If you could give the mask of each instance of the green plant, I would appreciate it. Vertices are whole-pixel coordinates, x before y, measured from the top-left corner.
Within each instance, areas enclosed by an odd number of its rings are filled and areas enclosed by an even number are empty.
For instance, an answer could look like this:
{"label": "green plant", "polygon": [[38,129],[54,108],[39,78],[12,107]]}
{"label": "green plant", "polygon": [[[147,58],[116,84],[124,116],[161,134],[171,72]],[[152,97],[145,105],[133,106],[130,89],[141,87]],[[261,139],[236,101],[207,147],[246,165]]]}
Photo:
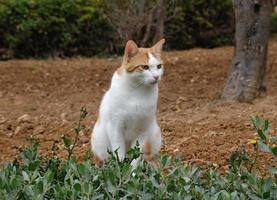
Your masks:
{"label": "green plant", "polygon": [[[247,168],[250,162],[254,163],[256,162],[253,162],[250,156],[246,150],[244,146],[243,146],[241,147],[240,147],[236,150],[232,152],[230,157],[228,160],[229,165],[229,169],[230,169],[232,173],[239,174],[240,174],[245,170],[249,168]],[[251,166],[249,170],[251,173],[252,168]]]}
{"label": "green plant", "polygon": [[165,28],[165,34],[169,47],[175,49],[183,49],[190,48],[195,46],[208,47],[208,48],[225,45],[227,44],[231,44],[233,37],[234,30],[233,9],[232,0],[197,0],[199,1],[189,0],[185,1],[177,0],[176,5],[177,8],[174,14],[170,9],[167,13],[167,18],[170,19],[166,21]]}
{"label": "green plant", "polygon": [[80,114],[77,126],[74,130],[75,136],[73,142],[67,137],[63,135],[62,137],[65,149],[67,150],[68,154],[68,160],[70,160],[70,159],[73,154],[74,149],[79,139],[80,133],[85,127],[82,123],[85,118],[86,117],[88,113],[85,107],[82,107],[80,110]]}
{"label": "green plant", "polygon": [[[256,132],[259,137],[259,139],[252,142],[255,148],[257,146],[261,151],[269,153],[274,157],[275,161],[277,161],[277,146],[276,144],[277,140],[277,136],[271,136],[269,133],[269,121],[267,120],[265,120],[258,116],[254,116],[256,117],[252,117],[251,120],[253,125],[256,130]],[[277,168],[273,166],[269,165],[268,168],[271,173],[275,175],[277,175]]]}
{"label": "green plant", "polygon": [[[113,199],[204,199],[227,200],[265,199],[272,200],[277,199],[277,181],[272,177],[261,177],[243,167],[243,161],[247,156],[243,149],[233,154],[233,160],[229,171],[224,174],[219,174],[214,166],[204,170],[196,166],[190,166],[181,162],[180,156],[173,158],[166,155],[161,155],[158,159],[160,164],[160,168],[154,168],[141,160],[135,169],[132,168],[131,162],[140,155],[140,150],[136,147],[128,152],[124,161],[120,163],[116,152],[111,152],[110,157],[101,168],[96,168],[91,162],[89,157],[78,163],[74,157],[72,148],[70,159],[64,160],[57,158],[56,154],[57,148],[53,145],[53,154],[49,157],[41,156],[38,151],[38,143],[34,143],[20,153],[20,158],[12,162],[0,165],[0,193],[1,199]],[[266,146],[264,139],[273,139],[267,134],[268,126],[268,122],[256,118],[252,118],[254,124],[260,135]],[[81,113],[78,127],[81,128],[82,121],[86,114],[85,109],[81,109]],[[270,153],[275,152],[275,148],[269,143]]]}
{"label": "green plant", "polygon": [[30,0],[5,0],[0,5],[0,44],[2,52],[2,58],[17,57],[17,58],[30,57],[65,56],[70,56],[78,54],[89,56],[94,55],[100,52],[107,52],[108,45],[107,41],[111,41],[109,24],[98,11],[94,0]]}
{"label": "green plant", "polygon": [[277,13],[276,12],[272,14],[271,26],[271,30],[273,33],[277,33]]}
{"label": "green plant", "polygon": [[[38,154],[37,146],[31,146],[23,151],[22,156],[22,161],[19,163],[9,163],[1,166],[0,175],[0,194],[3,199],[109,199],[147,199],[223,199],[275,199],[276,183],[271,179],[264,179],[250,173],[245,172],[239,175],[231,172],[224,175],[218,174],[216,170],[211,168],[205,172],[198,167],[185,165],[177,159],[173,160],[170,156],[160,156],[161,169],[155,169],[142,161],[134,171],[129,161],[119,162],[113,154],[103,167],[98,169],[91,164],[90,160],[86,160],[78,164],[74,158],[66,161],[49,158],[51,160],[46,160]],[[132,154],[128,154],[131,159]]]}
{"label": "green plant", "polygon": [[[106,1],[100,0],[5,0],[0,2],[0,59],[22,58],[29,57],[68,56],[82,55],[85,56],[101,55],[109,53],[116,53],[123,48],[125,41],[118,41],[119,31],[112,27],[112,23],[107,19],[103,13],[109,13],[114,11],[102,6]],[[229,44],[233,36],[232,15],[232,4],[231,0],[201,0],[195,1],[191,0],[185,1],[178,0],[174,1],[165,1],[165,10],[164,14],[166,19],[164,32],[169,49],[187,49],[195,46],[208,47],[212,47]],[[147,41],[151,42],[155,29],[152,25],[148,27],[150,33]],[[142,37],[146,31],[143,27],[140,34],[134,33],[140,35],[140,37],[129,38],[143,41]],[[130,5],[130,1],[119,1],[119,7],[125,4]],[[152,5],[157,1],[144,1]],[[124,34],[128,32],[123,29],[120,34]],[[153,22],[158,21],[153,18]],[[127,29],[130,26],[126,24]],[[114,47],[119,43],[119,46]],[[156,6],[149,6],[153,8]]]}

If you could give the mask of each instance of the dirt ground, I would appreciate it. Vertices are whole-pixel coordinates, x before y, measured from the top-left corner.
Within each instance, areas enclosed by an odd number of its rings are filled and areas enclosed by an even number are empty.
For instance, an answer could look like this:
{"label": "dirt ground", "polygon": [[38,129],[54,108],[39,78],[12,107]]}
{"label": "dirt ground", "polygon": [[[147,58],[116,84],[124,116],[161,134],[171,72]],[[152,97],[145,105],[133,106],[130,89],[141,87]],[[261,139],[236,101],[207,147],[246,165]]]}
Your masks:
{"label": "dirt ground", "polygon": [[[201,49],[194,49],[187,51],[165,52],[165,74],[160,86],[160,92],[158,110],[158,120],[162,129],[164,142],[162,151],[174,155],[181,152],[183,160],[190,163],[197,163],[205,166],[211,163],[215,163],[225,170],[227,166],[227,161],[231,152],[243,145],[248,149],[252,148],[248,141],[256,136],[250,122],[250,116],[259,114],[269,119],[272,133],[277,134],[277,40],[271,40],[269,47],[267,75],[266,79],[267,93],[252,103],[229,103],[218,101],[224,85],[233,53],[233,47],[226,47],[207,50]],[[59,141],[60,148],[62,148],[61,135],[73,135],[73,129],[78,121],[79,111],[82,106],[86,107],[89,113],[85,121],[86,129],[82,132],[80,140],[77,145],[76,152],[80,159],[90,148],[90,139],[91,129],[96,119],[99,105],[102,96],[109,86],[112,74],[120,64],[120,58],[100,59],[72,58],[74,59],[22,60],[13,60],[0,63],[0,162],[14,159],[18,148],[27,144],[26,138],[31,137],[39,138],[42,152],[49,151],[54,141]],[[261,155],[258,160],[263,166],[272,160]],[[65,156],[65,151],[60,150],[60,155]]]}

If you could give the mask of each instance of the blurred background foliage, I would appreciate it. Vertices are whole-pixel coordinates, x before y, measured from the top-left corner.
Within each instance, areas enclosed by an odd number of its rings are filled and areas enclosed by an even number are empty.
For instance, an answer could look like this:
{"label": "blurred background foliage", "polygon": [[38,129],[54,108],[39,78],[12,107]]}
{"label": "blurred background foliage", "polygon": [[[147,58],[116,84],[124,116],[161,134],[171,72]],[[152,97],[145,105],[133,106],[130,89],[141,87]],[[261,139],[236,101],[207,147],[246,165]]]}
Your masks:
{"label": "blurred background foliage", "polygon": [[[162,31],[167,41],[167,49],[186,49],[194,47],[215,47],[233,43],[234,24],[232,0],[173,0],[153,0],[149,1],[141,0],[137,1],[129,0],[22,0],[0,0],[0,59],[35,57],[42,58],[52,56],[74,56],[78,55],[85,56],[102,55],[118,53],[122,50],[127,39],[133,39],[143,45],[148,46],[152,45],[159,36],[158,31]],[[273,13],[272,22],[272,31],[277,33],[277,15]]]}
{"label": "blurred background foliage", "polygon": [[16,57],[20,58],[25,57],[66,56],[78,55],[91,56],[103,51],[108,52],[109,41],[112,40],[111,29],[104,16],[99,13],[92,0],[3,0],[0,6],[0,43],[2,50],[2,56],[11,57]]}
{"label": "blurred background foliage", "polygon": [[[204,47],[214,47],[229,44],[232,42],[234,30],[234,20],[233,15],[232,0],[188,0],[186,1],[178,1],[176,6],[181,10],[172,19],[167,22],[165,26],[166,28],[165,32],[167,37],[170,48],[177,49],[184,49],[193,47],[197,46]],[[168,14],[170,15],[170,11]]]}

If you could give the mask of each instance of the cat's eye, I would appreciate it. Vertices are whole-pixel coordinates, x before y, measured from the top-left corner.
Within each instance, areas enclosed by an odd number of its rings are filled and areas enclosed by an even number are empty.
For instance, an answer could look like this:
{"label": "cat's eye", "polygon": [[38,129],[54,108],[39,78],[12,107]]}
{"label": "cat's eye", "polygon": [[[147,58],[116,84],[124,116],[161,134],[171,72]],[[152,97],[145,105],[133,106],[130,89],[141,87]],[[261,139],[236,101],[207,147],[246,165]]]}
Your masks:
{"label": "cat's eye", "polygon": [[149,66],[148,65],[144,65],[142,66],[144,70],[149,70]]}
{"label": "cat's eye", "polygon": [[162,64],[160,64],[156,66],[158,67],[156,68],[161,69],[162,68]]}

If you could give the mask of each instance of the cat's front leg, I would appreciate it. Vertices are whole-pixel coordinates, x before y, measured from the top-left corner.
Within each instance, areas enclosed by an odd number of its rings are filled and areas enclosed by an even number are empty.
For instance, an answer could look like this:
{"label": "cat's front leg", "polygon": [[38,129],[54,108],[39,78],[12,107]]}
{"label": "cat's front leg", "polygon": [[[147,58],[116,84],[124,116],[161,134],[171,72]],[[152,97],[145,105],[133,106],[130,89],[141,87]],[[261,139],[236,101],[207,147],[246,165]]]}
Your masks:
{"label": "cat's front leg", "polygon": [[125,157],[126,153],[126,144],[124,136],[121,129],[117,126],[112,126],[114,127],[110,127],[108,134],[110,141],[110,145],[112,153],[113,152],[117,151],[118,156],[120,161],[123,161]]}
{"label": "cat's front leg", "polygon": [[158,168],[158,164],[155,160],[154,158],[155,154],[153,152],[153,147],[151,143],[150,144],[149,139],[144,138],[140,140],[138,140],[134,143],[133,143],[132,147],[134,147],[137,142],[139,143],[139,147],[141,152],[141,156],[140,156],[132,161],[131,164],[133,169],[134,169],[138,166],[139,162],[143,160],[150,164],[151,165],[156,168]]}
{"label": "cat's front leg", "polygon": [[157,168],[158,168],[158,163],[155,159],[155,155],[157,155],[160,150],[162,142],[161,132],[159,126],[155,123],[153,123],[153,126],[145,133],[147,134],[142,134],[139,138],[132,143],[131,147],[134,147],[138,141],[139,145],[139,147],[142,154],[143,155],[136,159],[131,163],[133,167],[133,168],[137,166],[139,161],[143,159],[144,160],[154,167]]}
{"label": "cat's front leg", "polygon": [[[131,148],[133,148],[138,145],[138,146],[142,155],[143,151],[143,145],[145,141],[145,137],[144,135],[139,137],[131,143]],[[139,163],[142,159],[142,158],[141,154],[139,157],[133,160],[132,159],[131,165],[133,170],[137,167]]]}

